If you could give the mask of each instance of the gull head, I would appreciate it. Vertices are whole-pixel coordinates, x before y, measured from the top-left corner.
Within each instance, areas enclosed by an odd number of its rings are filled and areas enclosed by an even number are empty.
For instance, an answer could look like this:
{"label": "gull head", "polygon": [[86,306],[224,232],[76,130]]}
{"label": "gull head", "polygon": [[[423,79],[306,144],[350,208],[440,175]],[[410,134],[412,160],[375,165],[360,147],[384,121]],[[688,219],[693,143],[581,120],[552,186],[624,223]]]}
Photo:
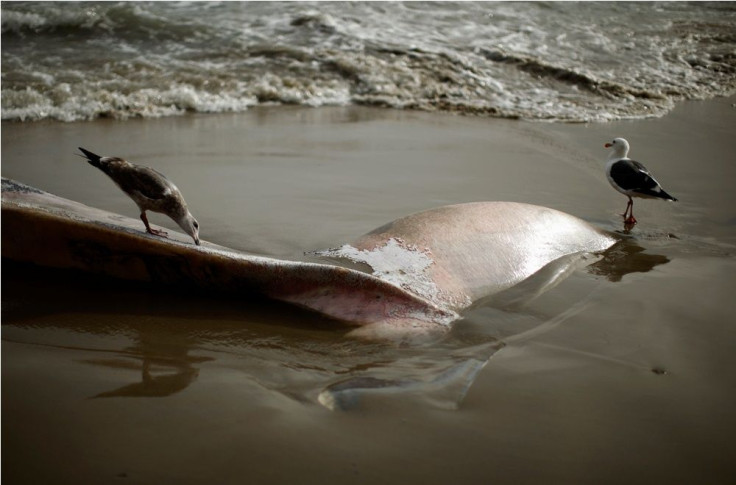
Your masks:
{"label": "gull head", "polygon": [[192,215],[188,210],[185,215],[181,217],[176,221],[181,228],[189,235],[193,238],[196,245],[200,245],[199,234],[199,225],[196,219]]}
{"label": "gull head", "polygon": [[613,149],[610,155],[609,154],[609,159],[614,159],[625,158],[629,152],[630,146],[626,139],[622,138],[615,138],[612,142],[604,144],[604,147]]}

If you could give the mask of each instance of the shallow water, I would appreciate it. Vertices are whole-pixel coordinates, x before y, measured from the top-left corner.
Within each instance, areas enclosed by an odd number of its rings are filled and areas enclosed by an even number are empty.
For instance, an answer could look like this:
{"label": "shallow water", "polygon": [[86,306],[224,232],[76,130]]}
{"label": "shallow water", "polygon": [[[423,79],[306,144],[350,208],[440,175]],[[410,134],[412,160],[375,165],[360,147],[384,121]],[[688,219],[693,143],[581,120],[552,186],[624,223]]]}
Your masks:
{"label": "shallow water", "polygon": [[[125,478],[127,482],[240,483],[245,480],[267,483],[345,481],[364,483],[448,482],[595,483],[727,482],[733,453],[734,311],[736,220],[730,142],[734,118],[733,99],[684,104],[664,119],[599,125],[556,125],[351,107],[256,109],[243,114],[205,115],[123,122],[2,124],[3,175],[83,203],[135,217],[136,207],[107,178],[73,154],[77,146],[151,165],[176,180],[201,224],[203,239],[257,254],[290,259],[311,259],[303,252],[339,245],[405,214],[442,205],[479,200],[510,200],[534,203],[569,212],[607,230],[620,231],[625,198],[609,187],[603,174],[604,143],[614,136],[628,137],[633,152],[681,202],[636,201],[637,227],[600,261],[577,271],[555,288],[522,306],[502,297],[469,310],[444,340],[415,349],[348,339],[345,326],[287,306],[246,297],[240,301],[154,289],[8,265],[3,267],[3,477],[15,483],[107,483]],[[320,396],[326,388],[336,391],[345,410],[329,410]],[[338,393],[347,380],[367,392]],[[175,230],[173,223],[154,214],[153,221]]]}

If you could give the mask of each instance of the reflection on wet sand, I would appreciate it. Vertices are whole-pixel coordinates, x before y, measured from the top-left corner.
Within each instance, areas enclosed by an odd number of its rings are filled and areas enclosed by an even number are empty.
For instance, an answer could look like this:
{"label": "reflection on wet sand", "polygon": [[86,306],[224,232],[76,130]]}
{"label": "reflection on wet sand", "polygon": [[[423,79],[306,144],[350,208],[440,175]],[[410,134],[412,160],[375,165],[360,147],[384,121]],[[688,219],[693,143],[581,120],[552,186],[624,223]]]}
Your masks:
{"label": "reflection on wet sand", "polygon": [[604,276],[610,281],[615,282],[621,281],[624,276],[631,273],[644,273],[652,270],[657,266],[667,263],[671,260],[664,255],[651,254],[645,253],[646,249],[636,244],[634,240],[630,239],[624,239],[601,254],[602,258],[588,267],[588,271],[592,274]]}
{"label": "reflection on wet sand", "polygon": [[[346,409],[358,406],[366,397],[401,396],[442,408],[456,408],[489,358],[505,345],[490,335],[459,336],[454,331],[438,342],[415,348],[399,348],[392,344],[344,338],[349,328],[316,315],[273,302],[216,300],[209,296],[185,295],[151,288],[133,289],[124,283],[82,278],[70,286],[63,273],[7,264],[4,276],[12,276],[19,282],[4,291],[3,326],[38,330],[34,338],[42,344],[44,329],[52,328],[87,336],[126,335],[120,348],[102,350],[115,356],[78,359],[84,363],[115,370],[132,370],[138,375],[134,382],[100,392],[90,397],[169,397],[196,383],[203,363],[225,364],[237,368],[244,380],[299,402],[321,404],[331,409]],[[631,239],[621,241],[600,255],[600,259],[587,267],[587,271],[616,283],[631,272],[646,272],[670,260],[665,256],[648,254]],[[483,305],[510,311],[519,311],[538,295],[556,285],[571,271],[589,263],[589,256],[574,261],[566,260],[546,267],[527,281],[497,298],[484,301]],[[24,300],[32,288],[36,299],[41,292],[47,304],[42,309]],[[11,341],[13,332],[4,332],[3,338]],[[47,317],[65,314],[65,319]],[[86,351],[91,349],[80,346],[75,350]],[[549,315],[549,321],[556,321],[557,316]],[[279,332],[274,334],[274,325],[279,326]],[[58,345],[67,350],[75,347]]]}
{"label": "reflection on wet sand", "polygon": [[196,357],[184,355],[178,358],[172,356],[151,354],[141,349],[125,349],[130,353],[129,358],[134,360],[112,359],[95,359],[81,360],[85,363],[115,369],[140,369],[141,375],[141,381],[95,395],[94,398],[111,397],[167,397],[183,390],[189,386],[199,375],[199,370],[191,365],[213,360],[207,357]]}
{"label": "reflection on wet sand", "polygon": [[[231,301],[148,288],[136,289],[121,282],[91,278],[70,278],[67,272],[42,270],[20,265],[9,265],[3,276],[12,276],[20,282],[2,295],[5,300],[14,303],[4,315],[4,340],[49,346],[81,354],[94,353],[92,357],[74,358],[79,362],[136,376],[133,381],[111,389],[102,389],[91,397],[168,397],[196,383],[203,365],[216,365],[234,369],[242,384],[251,383],[271,394],[278,394],[301,403],[320,403],[331,409],[353,407],[369,394],[390,395],[403,394],[445,409],[456,407],[489,357],[502,346],[492,337],[477,337],[470,342],[451,336],[430,346],[405,349],[391,343],[345,338],[350,327],[286,305],[265,301]],[[46,304],[40,307],[24,300],[30,294],[43,298]],[[91,346],[85,343],[90,337],[99,344]],[[59,329],[66,336],[59,340]]]}

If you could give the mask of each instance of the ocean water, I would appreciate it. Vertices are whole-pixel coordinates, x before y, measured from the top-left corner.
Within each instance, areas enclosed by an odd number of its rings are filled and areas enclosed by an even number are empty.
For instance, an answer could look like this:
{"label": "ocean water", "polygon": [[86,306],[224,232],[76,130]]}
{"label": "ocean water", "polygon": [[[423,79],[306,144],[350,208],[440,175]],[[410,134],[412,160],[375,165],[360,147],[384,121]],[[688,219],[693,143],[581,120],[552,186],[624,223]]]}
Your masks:
{"label": "ocean water", "polygon": [[2,4],[2,120],[51,120],[72,121],[100,118],[160,117],[191,112],[238,112],[262,104],[291,104],[313,106],[358,104],[406,109],[453,111],[499,117],[560,121],[595,121],[662,116],[678,101],[732,94],[736,88],[736,3],[599,3],[333,2],[110,2],[100,3],[6,2]]}

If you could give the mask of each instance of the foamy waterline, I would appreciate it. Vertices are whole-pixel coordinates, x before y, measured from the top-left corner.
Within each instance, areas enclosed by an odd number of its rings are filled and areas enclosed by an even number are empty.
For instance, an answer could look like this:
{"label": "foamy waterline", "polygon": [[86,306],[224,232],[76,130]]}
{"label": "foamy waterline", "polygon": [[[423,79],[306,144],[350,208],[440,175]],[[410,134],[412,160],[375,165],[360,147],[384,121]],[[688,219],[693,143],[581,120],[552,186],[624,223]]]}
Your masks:
{"label": "foamy waterline", "polygon": [[681,100],[706,98],[736,93],[736,7],[728,4],[626,3],[622,4],[510,3],[309,3],[168,3],[124,2],[65,4],[32,2],[2,4],[2,119],[22,121],[49,119],[72,121],[108,117],[117,119],[170,116],[190,112],[210,113],[243,111],[257,105],[280,104],[315,106],[356,104],[404,109],[447,111],[488,116],[558,121],[597,121],[662,116]]}

